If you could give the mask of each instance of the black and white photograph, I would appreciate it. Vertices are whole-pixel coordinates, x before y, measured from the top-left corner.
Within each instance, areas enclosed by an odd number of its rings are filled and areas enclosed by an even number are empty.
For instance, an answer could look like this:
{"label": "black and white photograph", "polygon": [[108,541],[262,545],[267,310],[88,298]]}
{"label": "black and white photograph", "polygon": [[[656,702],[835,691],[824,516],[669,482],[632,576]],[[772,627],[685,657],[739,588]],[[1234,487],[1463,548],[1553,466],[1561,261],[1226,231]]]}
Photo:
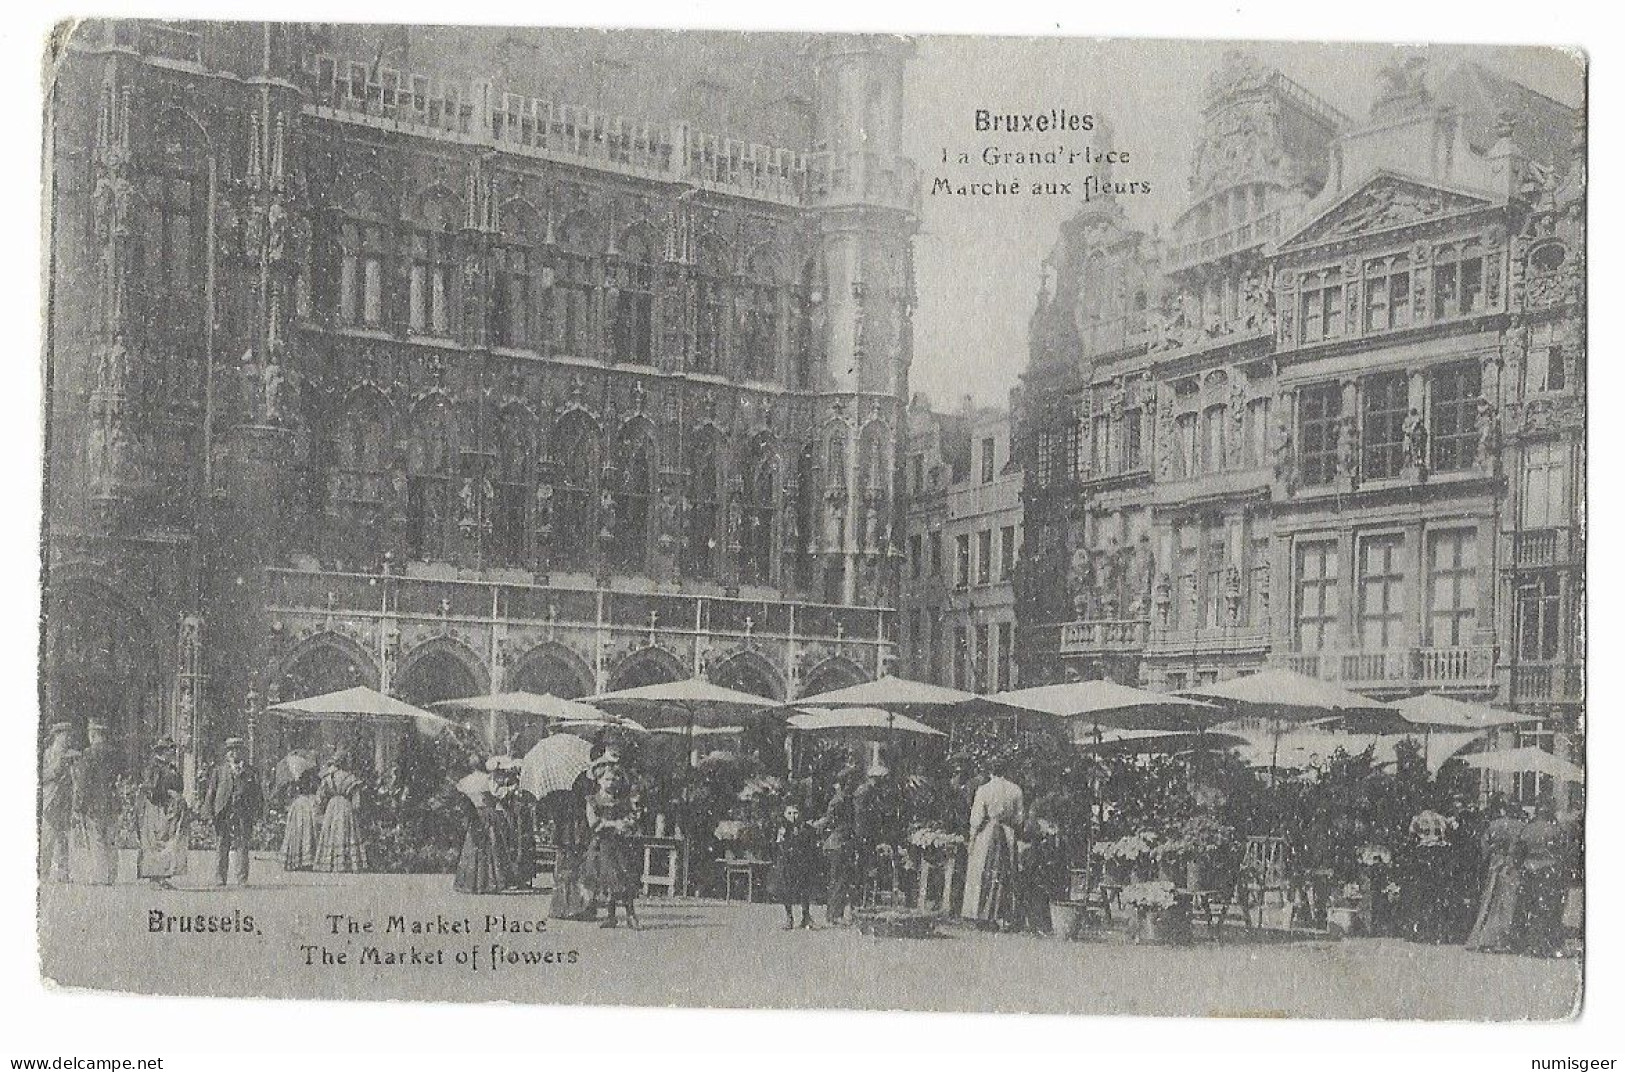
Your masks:
{"label": "black and white photograph", "polygon": [[62,21],[43,48],[43,324],[37,831],[39,983],[53,989],[180,997],[1318,1020],[1568,1021],[1582,1014],[1586,966],[1587,598],[1587,56],[1578,47],[107,18]]}

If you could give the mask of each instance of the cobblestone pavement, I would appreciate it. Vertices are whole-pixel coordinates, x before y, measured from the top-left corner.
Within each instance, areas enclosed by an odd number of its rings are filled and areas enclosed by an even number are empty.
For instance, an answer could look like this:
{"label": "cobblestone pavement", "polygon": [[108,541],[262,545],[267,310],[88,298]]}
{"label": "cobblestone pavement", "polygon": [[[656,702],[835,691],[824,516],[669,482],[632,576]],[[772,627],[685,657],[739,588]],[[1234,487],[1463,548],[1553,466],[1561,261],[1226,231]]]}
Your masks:
{"label": "cobblestone pavement", "polygon": [[[592,924],[547,921],[547,897],[536,895],[473,896],[453,892],[449,875],[285,875],[271,862],[256,859],[251,888],[207,889],[212,861],[194,853],[191,875],[174,891],[126,880],[112,887],[47,884],[40,898],[44,974],[64,986],[160,993],[329,998],[352,997],[651,1005],[813,1007],[1161,1015],[1488,1019],[1552,1019],[1575,1010],[1582,972],[1578,956],[1557,960],[1474,954],[1457,947],[1422,946],[1390,939],[1249,941],[1240,930],[1186,947],[1139,946],[1117,938],[1069,943],[1031,936],[986,934],[954,926],[932,940],[873,939],[846,928],[783,931],[778,906],[686,900],[651,901],[641,908],[644,931],[604,930]],[[121,875],[134,873],[127,855]]]}

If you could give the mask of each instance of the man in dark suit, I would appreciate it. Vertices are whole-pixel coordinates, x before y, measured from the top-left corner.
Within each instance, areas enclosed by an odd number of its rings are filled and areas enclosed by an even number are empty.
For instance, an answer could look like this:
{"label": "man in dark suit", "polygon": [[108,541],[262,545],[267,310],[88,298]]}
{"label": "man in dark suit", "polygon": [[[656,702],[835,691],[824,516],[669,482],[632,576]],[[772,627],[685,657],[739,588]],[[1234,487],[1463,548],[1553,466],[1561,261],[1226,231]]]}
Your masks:
{"label": "man in dark suit", "polygon": [[[263,810],[263,794],[257,778],[246,762],[244,740],[233,736],[224,743],[225,757],[212,774],[204,802],[204,813],[213,823],[217,840],[216,886],[226,886],[229,872],[234,873],[240,885],[248,884],[250,843],[254,827]],[[230,867],[233,850],[237,855],[235,870]]]}

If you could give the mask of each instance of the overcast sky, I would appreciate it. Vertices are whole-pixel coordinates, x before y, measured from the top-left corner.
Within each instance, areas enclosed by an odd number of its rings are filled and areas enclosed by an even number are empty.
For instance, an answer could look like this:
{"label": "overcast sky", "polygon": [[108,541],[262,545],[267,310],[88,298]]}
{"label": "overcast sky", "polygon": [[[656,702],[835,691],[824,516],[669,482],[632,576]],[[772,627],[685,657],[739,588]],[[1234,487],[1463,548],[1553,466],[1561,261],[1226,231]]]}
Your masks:
{"label": "overcast sky", "polygon": [[[906,103],[905,148],[920,163],[925,191],[916,251],[918,294],[911,387],[946,409],[968,391],[981,403],[1003,404],[1027,360],[1026,325],[1035,305],[1042,260],[1056,239],[1058,224],[1080,207],[1077,197],[962,198],[929,195],[932,175],[991,179],[1004,169],[941,167],[942,149],[978,153],[988,143],[1012,149],[1047,148],[1063,141],[1080,148],[1091,141],[1090,135],[978,134],[972,126],[976,107],[1011,113],[1059,108],[1109,117],[1116,148],[1130,152],[1130,164],[1115,168],[1115,180],[1151,180],[1154,194],[1128,200],[1130,215],[1139,226],[1167,228],[1187,204],[1189,163],[1199,132],[1200,89],[1232,43],[942,36],[921,38],[910,72]],[[1247,44],[1256,56],[1358,120],[1366,116],[1380,67],[1400,50],[1387,45]],[[1430,80],[1468,56],[1572,107],[1583,101],[1583,76],[1578,61],[1558,50],[1429,45]]]}

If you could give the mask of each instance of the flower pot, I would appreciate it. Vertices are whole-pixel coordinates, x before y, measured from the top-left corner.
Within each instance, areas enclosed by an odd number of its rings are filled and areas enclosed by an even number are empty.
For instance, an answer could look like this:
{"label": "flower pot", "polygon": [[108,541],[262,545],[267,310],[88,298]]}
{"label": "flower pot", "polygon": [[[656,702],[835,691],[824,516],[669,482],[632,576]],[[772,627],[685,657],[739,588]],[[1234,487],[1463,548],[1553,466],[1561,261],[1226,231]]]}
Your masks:
{"label": "flower pot", "polygon": [[1052,901],[1049,906],[1053,936],[1060,940],[1071,940],[1077,938],[1087,920],[1084,902],[1072,901]]}

